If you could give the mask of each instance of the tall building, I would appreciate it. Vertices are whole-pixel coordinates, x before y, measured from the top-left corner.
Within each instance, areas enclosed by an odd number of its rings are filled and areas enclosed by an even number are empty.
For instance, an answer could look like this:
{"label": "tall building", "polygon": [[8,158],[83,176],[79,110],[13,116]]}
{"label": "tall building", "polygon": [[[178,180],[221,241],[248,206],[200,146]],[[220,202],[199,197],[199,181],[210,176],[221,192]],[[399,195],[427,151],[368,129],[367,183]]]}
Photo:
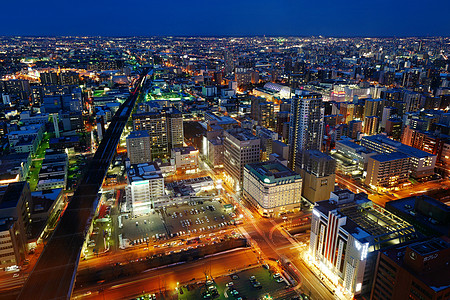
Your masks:
{"label": "tall building", "polygon": [[140,215],[150,213],[154,207],[154,203],[155,199],[164,195],[164,179],[161,170],[154,161],[149,163],[145,163],[133,165],[127,170],[127,179],[126,196],[127,208],[131,211],[133,215]]}
{"label": "tall building", "polygon": [[372,300],[391,299],[401,300],[416,299],[425,299],[434,300],[449,299],[450,295],[450,285],[449,287],[450,269],[448,266],[450,257],[450,246],[449,242],[437,237],[427,240],[413,243],[399,247],[388,249],[380,253],[378,259],[371,296]]}
{"label": "tall building", "polygon": [[310,250],[314,263],[335,287],[339,291],[349,298],[356,296],[369,297],[371,290],[378,252],[394,245],[414,240],[417,236],[413,226],[368,199],[366,194],[354,194],[348,190],[340,190],[332,193],[330,199],[318,202],[314,206],[312,214],[310,241]]}
{"label": "tall building", "polygon": [[164,156],[170,154],[170,149],[183,146],[184,136],[182,115],[176,108],[170,108],[170,109],[157,112],[146,112],[137,114],[133,114],[133,126],[135,131],[146,130],[150,137],[151,150],[154,157],[159,156]]}
{"label": "tall building", "polygon": [[353,120],[349,122],[348,127],[348,136],[353,139],[357,139],[358,138],[358,134],[362,132],[362,121],[358,120]]}
{"label": "tall building", "polygon": [[151,156],[151,151],[150,136],[147,131],[143,130],[144,131],[133,131],[127,136],[126,141],[127,151],[127,155],[130,160],[130,163],[133,164],[146,163],[152,161]]}
{"label": "tall building", "polygon": [[289,165],[291,169],[295,170],[296,166],[301,163],[302,152],[310,149],[317,150],[321,150],[323,138],[324,126],[324,108],[322,98],[320,94],[306,92],[291,99],[291,110],[289,140],[291,151],[289,161]]}
{"label": "tall building", "polygon": [[259,162],[260,156],[260,139],[253,135],[249,129],[233,128],[224,132],[224,139],[223,143],[224,147],[224,168],[226,175],[226,179],[230,185],[234,187],[236,191],[241,189],[243,180],[244,166],[247,164]]}
{"label": "tall building", "polygon": [[370,98],[365,100],[364,111],[364,118],[370,116],[379,116],[379,111],[381,108],[382,104],[381,99],[370,99]]}
{"label": "tall building", "polygon": [[244,169],[243,190],[243,195],[258,211],[263,217],[274,217],[284,212],[297,211],[301,209],[301,193],[302,179],[299,174],[294,172],[285,166],[277,162],[261,162],[253,164],[247,164]]}
{"label": "tall building", "polygon": [[274,123],[274,106],[272,102],[269,102],[265,99],[261,97],[253,97],[251,103],[251,118],[256,121],[257,121],[258,125],[262,126],[266,128],[274,128],[275,124]]}
{"label": "tall building", "polygon": [[367,135],[373,135],[377,133],[378,127],[378,117],[374,116],[366,116],[364,122],[364,134]]}
{"label": "tall building", "polygon": [[327,199],[329,199],[330,193],[335,189],[335,179],[336,161],[328,155],[317,150],[308,150],[303,152],[303,169],[297,169],[303,179],[302,192],[302,196],[306,198],[309,201],[313,203]]}
{"label": "tall building", "polygon": [[167,121],[167,128],[168,144],[170,149],[179,147],[183,147],[184,138],[183,117],[181,112],[174,108],[172,108],[168,111],[166,111]]}

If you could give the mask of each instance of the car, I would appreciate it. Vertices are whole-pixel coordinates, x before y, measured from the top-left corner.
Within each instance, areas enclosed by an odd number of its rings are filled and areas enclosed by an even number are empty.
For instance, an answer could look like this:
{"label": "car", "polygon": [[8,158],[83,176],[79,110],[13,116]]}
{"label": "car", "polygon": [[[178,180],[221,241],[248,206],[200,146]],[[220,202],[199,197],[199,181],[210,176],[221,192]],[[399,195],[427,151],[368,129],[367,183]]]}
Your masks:
{"label": "car", "polygon": [[239,278],[240,277],[236,274],[234,274],[230,277],[234,280],[238,280]]}
{"label": "car", "polygon": [[156,294],[152,294],[151,297],[152,300],[156,300],[157,298],[156,299]]}
{"label": "car", "polygon": [[259,283],[256,279],[252,284],[253,287],[256,288],[261,289],[262,287],[260,283],[260,281]]}
{"label": "car", "polygon": [[256,277],[253,275],[249,277],[250,282],[252,282],[256,281]]}
{"label": "car", "polygon": [[226,284],[227,287],[231,287],[235,284],[232,282],[230,282]]}

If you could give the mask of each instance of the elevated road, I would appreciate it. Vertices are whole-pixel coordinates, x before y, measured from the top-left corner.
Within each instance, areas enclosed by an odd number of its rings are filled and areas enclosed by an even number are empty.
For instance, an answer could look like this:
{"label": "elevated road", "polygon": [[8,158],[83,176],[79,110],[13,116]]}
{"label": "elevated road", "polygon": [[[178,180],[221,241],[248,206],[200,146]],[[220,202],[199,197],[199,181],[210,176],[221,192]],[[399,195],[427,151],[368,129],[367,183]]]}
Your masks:
{"label": "elevated road", "polygon": [[127,100],[123,103],[115,114],[94,156],[89,164],[88,169],[81,181],[53,234],[49,240],[32,272],[28,278],[17,299],[34,299],[38,300],[63,299],[70,299],[74,284],[77,269],[84,240],[90,226],[99,198],[98,192],[101,186],[118,144],[123,130],[134,107],[140,91],[150,70],[145,67],[136,83],[135,88]]}

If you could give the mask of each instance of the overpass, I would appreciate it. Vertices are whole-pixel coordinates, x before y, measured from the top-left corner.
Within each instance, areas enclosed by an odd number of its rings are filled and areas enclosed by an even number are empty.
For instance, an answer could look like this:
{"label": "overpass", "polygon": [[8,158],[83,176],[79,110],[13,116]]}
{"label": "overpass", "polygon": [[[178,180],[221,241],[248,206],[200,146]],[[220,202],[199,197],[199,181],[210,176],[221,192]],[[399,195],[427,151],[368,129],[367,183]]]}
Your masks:
{"label": "overpass", "polygon": [[134,88],[129,97],[120,107],[113,117],[109,126],[94,156],[87,167],[87,169],[56,228],[40,256],[38,261],[24,285],[17,299],[34,299],[38,300],[63,299],[70,299],[74,285],[77,269],[84,240],[92,221],[99,199],[99,191],[120,139],[121,134],[135,105],[138,96],[148,74],[154,73],[148,68],[144,68]]}

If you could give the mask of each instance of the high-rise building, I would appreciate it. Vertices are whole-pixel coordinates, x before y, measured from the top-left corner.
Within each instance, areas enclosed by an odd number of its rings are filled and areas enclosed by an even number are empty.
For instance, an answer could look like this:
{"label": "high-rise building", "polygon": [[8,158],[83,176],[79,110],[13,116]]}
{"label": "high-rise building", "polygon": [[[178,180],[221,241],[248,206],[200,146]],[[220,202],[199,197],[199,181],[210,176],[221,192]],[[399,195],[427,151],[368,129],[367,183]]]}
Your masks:
{"label": "high-rise building", "polygon": [[153,157],[169,155],[170,149],[183,146],[184,136],[182,115],[176,108],[169,108],[169,109],[156,112],[146,112],[137,114],[133,114],[133,126],[135,131],[145,130],[149,133],[152,155]]}
{"label": "high-rise building", "polygon": [[56,85],[59,83],[58,78],[58,74],[55,72],[43,72],[39,74],[40,76],[40,80],[42,85]]}
{"label": "high-rise building", "polygon": [[257,121],[258,125],[262,126],[266,128],[274,128],[274,106],[272,102],[269,102],[265,99],[261,97],[253,97],[251,103],[251,118],[256,121]]}
{"label": "high-rise building", "polygon": [[324,127],[324,108],[321,94],[305,92],[291,99],[291,110],[289,140],[291,151],[289,161],[289,165],[291,169],[295,170],[296,166],[301,163],[302,152],[310,149],[317,150],[321,150],[322,146]]}
{"label": "high-rise building", "polygon": [[184,138],[183,117],[181,112],[174,108],[169,109],[171,110],[166,111],[167,121],[167,128],[168,144],[170,149],[174,148],[183,147]]}
{"label": "high-rise building", "polygon": [[278,216],[280,213],[300,210],[301,204],[301,193],[302,179],[299,174],[294,172],[285,166],[277,162],[261,162],[253,164],[247,164],[244,169],[243,192],[244,197],[255,207],[262,216],[267,217],[271,217]]}
{"label": "high-rise building", "polygon": [[126,141],[127,151],[127,155],[130,160],[130,163],[133,164],[146,163],[151,161],[151,153],[150,136],[147,131],[143,130],[144,131],[133,131],[127,136]]}
{"label": "high-rise building", "polygon": [[150,163],[145,163],[133,165],[127,170],[127,181],[126,194],[127,208],[131,211],[133,215],[140,215],[148,213],[154,208],[153,203],[155,199],[164,195],[164,179],[161,171],[155,162],[148,162]]}
{"label": "high-rise building", "polygon": [[370,99],[365,99],[364,112],[364,118],[370,116],[379,116],[382,104],[381,99],[372,99],[368,98]]}
{"label": "high-rise building", "polygon": [[412,225],[367,199],[367,194],[354,194],[348,190],[342,190],[331,193],[330,200],[318,201],[313,208],[311,224],[310,249],[314,264],[321,270],[321,274],[326,278],[349,299],[359,295],[366,298],[370,295],[378,252],[389,247],[416,239],[417,235]]}
{"label": "high-rise building", "polygon": [[233,128],[224,132],[224,168],[226,175],[226,181],[238,191],[242,187],[244,166],[247,164],[259,162],[260,158],[260,139],[253,135],[249,129]]}
{"label": "high-rise building", "polygon": [[378,117],[374,116],[366,116],[364,120],[364,134],[367,135],[373,135],[377,133],[378,127]]}
{"label": "high-rise building", "polygon": [[303,152],[303,168],[297,168],[296,171],[300,174],[303,179],[302,192],[302,196],[306,198],[309,201],[313,203],[327,199],[329,199],[330,193],[335,189],[335,179],[336,161],[330,156],[317,150],[307,150]]}
{"label": "high-rise building", "polygon": [[353,120],[349,122],[348,127],[348,137],[353,138],[351,139],[356,139],[358,138],[358,134],[362,132],[362,121],[358,120]]}

